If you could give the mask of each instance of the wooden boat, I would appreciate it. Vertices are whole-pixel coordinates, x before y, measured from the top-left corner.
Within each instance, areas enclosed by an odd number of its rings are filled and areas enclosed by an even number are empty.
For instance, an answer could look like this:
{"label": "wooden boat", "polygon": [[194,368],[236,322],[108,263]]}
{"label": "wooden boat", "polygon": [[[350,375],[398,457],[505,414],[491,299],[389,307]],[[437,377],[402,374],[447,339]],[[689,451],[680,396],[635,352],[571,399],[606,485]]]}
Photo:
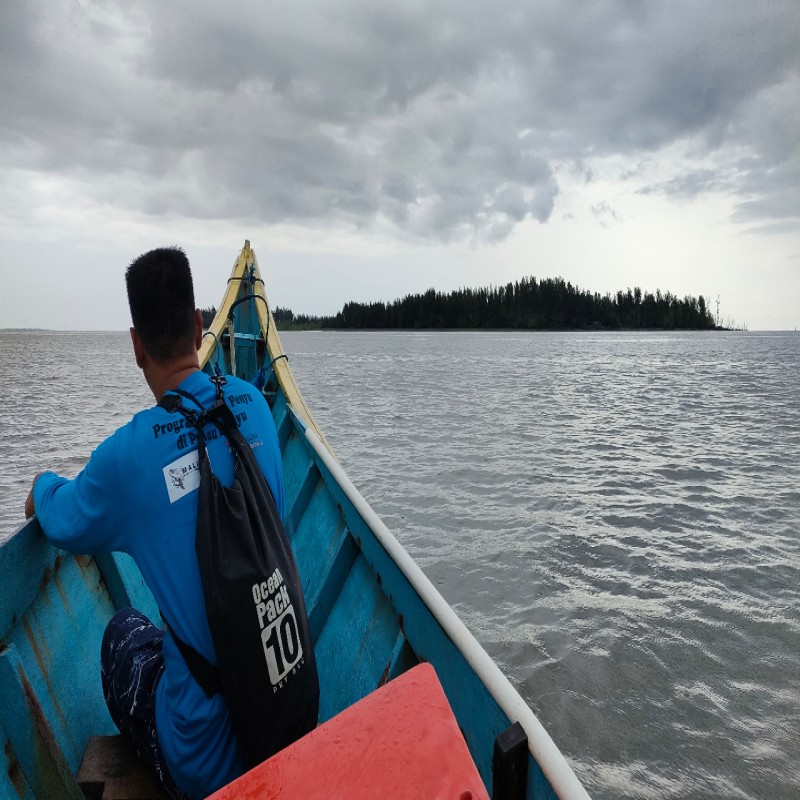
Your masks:
{"label": "wooden boat", "polygon": [[[494,742],[516,722],[527,741],[523,754],[523,797],[571,800],[589,797],[535,715],[348,479],[299,392],[274,324],[253,250],[247,241],[234,265],[220,309],[205,337],[200,354],[203,370],[237,374],[261,387],[272,409],[282,451],[287,514],[285,521],[303,582],[321,684],[320,720],[330,719],[394,677],[423,661],[433,665],[487,790],[492,791]],[[134,605],[155,620],[160,619],[155,603],[133,561],[127,555],[75,556],[56,549],[44,539],[35,517],[0,546],[0,724],[4,758],[0,776],[0,798],[82,798],[75,775],[90,736],[115,732],[101,693],[98,667],[100,642],[106,622],[117,608]]]}

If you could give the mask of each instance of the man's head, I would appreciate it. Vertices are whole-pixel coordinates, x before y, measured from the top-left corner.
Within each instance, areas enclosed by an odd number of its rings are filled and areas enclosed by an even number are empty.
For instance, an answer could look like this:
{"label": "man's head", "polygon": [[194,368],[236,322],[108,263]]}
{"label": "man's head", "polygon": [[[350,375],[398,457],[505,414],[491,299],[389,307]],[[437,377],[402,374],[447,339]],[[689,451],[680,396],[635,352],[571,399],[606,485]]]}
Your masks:
{"label": "man's head", "polygon": [[178,247],[154,249],[142,255],[132,262],[126,272],[127,291],[133,326],[149,356],[156,361],[162,363],[196,352],[195,331],[195,305],[192,279],[188,260],[184,252]]}

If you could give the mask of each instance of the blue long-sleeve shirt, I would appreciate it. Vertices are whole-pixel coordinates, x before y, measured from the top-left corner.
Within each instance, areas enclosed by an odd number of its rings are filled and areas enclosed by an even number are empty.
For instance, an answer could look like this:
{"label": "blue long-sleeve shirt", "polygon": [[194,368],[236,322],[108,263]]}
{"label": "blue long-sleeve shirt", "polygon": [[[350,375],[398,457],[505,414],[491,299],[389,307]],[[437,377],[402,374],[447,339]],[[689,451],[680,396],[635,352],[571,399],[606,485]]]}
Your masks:
{"label": "blue long-sleeve shirt", "polygon": [[[71,481],[51,473],[43,473],[34,486],[34,508],[46,536],[57,546],[80,553],[126,552],[134,558],[161,611],[179,637],[216,664],[207,618],[195,547],[199,477],[196,445],[191,440],[192,430],[181,415],[156,406],[136,414],[130,422],[100,444],[81,473]],[[244,768],[224,701],[219,694],[209,700],[193,678],[169,633],[163,647],[165,670],[157,688],[156,721],[160,744],[173,779],[189,795],[203,797],[238,776]],[[272,416],[264,398],[251,384],[229,376],[223,391],[244,436],[250,444],[273,495],[280,516],[285,515],[280,450]],[[222,436],[207,443],[212,470],[228,486],[233,478],[233,458]],[[197,371],[185,379],[178,388],[194,395],[205,408],[213,403],[216,389],[207,376]]]}

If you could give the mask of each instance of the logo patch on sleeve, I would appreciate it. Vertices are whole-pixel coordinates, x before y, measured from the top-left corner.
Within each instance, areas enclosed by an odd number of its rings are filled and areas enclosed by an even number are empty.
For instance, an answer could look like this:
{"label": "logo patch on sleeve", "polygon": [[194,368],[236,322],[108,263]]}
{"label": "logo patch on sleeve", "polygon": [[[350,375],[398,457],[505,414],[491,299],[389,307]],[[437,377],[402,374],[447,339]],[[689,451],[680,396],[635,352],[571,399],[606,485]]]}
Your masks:
{"label": "logo patch on sleeve", "polygon": [[196,450],[183,456],[164,467],[163,472],[170,502],[171,504],[199,488],[200,481],[199,462],[198,451]]}

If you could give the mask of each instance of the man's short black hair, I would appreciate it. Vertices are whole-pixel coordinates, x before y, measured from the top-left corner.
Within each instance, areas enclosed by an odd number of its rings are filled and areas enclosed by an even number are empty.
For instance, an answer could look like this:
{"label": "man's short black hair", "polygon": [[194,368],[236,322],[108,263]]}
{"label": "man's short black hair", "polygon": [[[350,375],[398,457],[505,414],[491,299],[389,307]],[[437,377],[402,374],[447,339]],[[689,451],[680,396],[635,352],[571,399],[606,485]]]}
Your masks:
{"label": "man's short black hair", "polygon": [[176,246],[154,249],[140,256],[131,263],[126,272],[126,281],[128,297],[133,325],[149,355],[157,361],[164,362],[195,351],[195,305],[192,278],[188,259],[182,249]]}

